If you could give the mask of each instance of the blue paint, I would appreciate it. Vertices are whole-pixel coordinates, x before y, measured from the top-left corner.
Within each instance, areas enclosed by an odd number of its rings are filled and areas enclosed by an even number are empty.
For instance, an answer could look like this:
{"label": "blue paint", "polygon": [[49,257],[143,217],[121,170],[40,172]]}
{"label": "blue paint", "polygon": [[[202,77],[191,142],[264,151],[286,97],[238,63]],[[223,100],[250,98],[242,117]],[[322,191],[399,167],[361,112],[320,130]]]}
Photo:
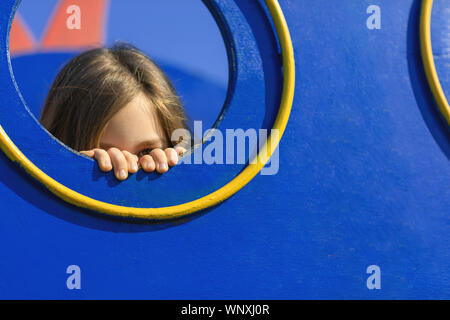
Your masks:
{"label": "blue paint", "polygon": [[[4,245],[0,251],[0,298],[137,298],[160,299],[273,299],[330,298],[395,299],[450,298],[450,288],[447,274],[450,267],[449,131],[438,114],[424,75],[419,53],[418,28],[420,1],[377,1],[382,10],[382,30],[368,30],[365,24],[367,8],[372,1],[345,2],[280,0],[294,43],[297,77],[295,95],[291,117],[280,145],[280,172],[274,176],[258,176],[223,204],[184,219],[155,224],[131,223],[76,209],[52,195],[1,154],[0,194],[3,200],[0,239]],[[244,166],[181,166],[156,179],[151,175],[137,175],[124,183],[116,184],[111,176],[98,173],[93,162],[80,158],[49,138],[32,119],[19,100],[10,81],[4,47],[0,51],[0,70],[3,93],[0,97],[0,123],[25,154],[54,176],[75,188],[115,203],[162,206],[199,197],[222,185],[241,170]],[[268,126],[276,113],[280,91],[280,62],[275,53],[278,49],[264,10],[253,1],[205,1],[218,20],[227,43],[232,74],[224,116],[218,128]],[[70,291],[65,288],[66,266],[78,264],[82,271],[82,291]],[[368,290],[366,268],[374,264],[381,267],[381,290]],[[0,1],[0,12],[9,12],[14,0]],[[5,29],[1,28],[0,41],[5,42]],[[0,25],[5,25],[5,15],[1,15]]]}
{"label": "blue paint", "polygon": [[134,43],[142,50],[157,60],[186,70],[226,88],[228,80],[228,70],[225,46],[216,23],[202,1],[169,0],[135,1],[134,5],[130,5],[129,1],[123,0],[112,0],[109,7],[107,44],[111,44],[117,39],[125,39]]}

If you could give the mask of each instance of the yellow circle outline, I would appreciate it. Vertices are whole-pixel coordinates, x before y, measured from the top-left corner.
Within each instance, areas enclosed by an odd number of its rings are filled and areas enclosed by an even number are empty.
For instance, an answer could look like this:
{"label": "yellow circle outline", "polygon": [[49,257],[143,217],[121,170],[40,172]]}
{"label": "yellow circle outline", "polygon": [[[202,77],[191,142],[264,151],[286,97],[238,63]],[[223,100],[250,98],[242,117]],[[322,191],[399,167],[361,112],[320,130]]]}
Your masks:
{"label": "yellow circle outline", "polygon": [[431,33],[430,29],[433,0],[423,0],[422,4],[420,22],[420,39],[421,53],[426,75],[429,84],[434,97],[438,105],[440,111],[450,126],[450,107],[442,88],[439,79],[434,61],[431,40]]}
{"label": "yellow circle outline", "polygon": [[284,76],[283,85],[283,90],[280,107],[273,129],[279,130],[279,135],[274,139],[271,134],[257,156],[256,163],[250,164],[236,177],[221,188],[201,198],[179,205],[157,208],[138,208],[115,205],[90,198],[75,191],[65,186],[48,176],[31,162],[16,146],[11,140],[0,125],[0,147],[11,160],[17,162],[33,177],[41,182],[53,193],[64,200],[74,205],[107,214],[122,217],[157,220],[180,217],[217,204],[225,200],[245,186],[264,166],[280,141],[288,121],[293,101],[295,80],[295,66],[293,48],[289,30],[282,11],[277,0],[265,0],[277,31],[282,51]]}

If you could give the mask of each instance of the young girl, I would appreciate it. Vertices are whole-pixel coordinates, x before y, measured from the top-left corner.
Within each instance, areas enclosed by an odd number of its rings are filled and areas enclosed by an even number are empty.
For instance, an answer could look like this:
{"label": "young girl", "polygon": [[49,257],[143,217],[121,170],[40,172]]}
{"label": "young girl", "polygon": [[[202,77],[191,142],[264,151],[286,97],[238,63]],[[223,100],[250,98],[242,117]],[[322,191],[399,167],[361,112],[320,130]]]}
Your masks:
{"label": "young girl", "polygon": [[174,145],[180,141],[171,141],[172,131],[180,128],[187,129],[185,113],[173,86],[165,74],[155,63],[136,48],[129,44],[121,43],[109,48],[96,48],[82,53],[71,60],[57,75],[46,98],[40,118],[40,122],[51,134],[70,147],[96,160],[101,170],[107,172],[114,168],[115,177],[120,180],[126,179],[129,173],[134,173],[138,171],[139,166],[148,172],[156,171],[161,174],[167,172],[168,168],[177,164],[179,155],[187,150],[183,147]]}

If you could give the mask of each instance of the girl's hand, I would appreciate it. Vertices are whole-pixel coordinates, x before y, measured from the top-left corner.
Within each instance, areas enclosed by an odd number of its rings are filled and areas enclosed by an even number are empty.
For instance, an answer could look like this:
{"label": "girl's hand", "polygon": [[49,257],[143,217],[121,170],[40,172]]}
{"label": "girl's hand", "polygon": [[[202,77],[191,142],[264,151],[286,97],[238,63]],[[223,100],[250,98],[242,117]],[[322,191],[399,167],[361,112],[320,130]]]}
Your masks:
{"label": "girl's hand", "polygon": [[166,148],[165,150],[159,149],[154,149],[148,154],[144,155],[139,159],[139,163],[142,168],[147,172],[151,172],[155,170],[159,173],[162,174],[168,171],[169,167],[175,166],[178,162],[180,155],[187,151],[182,147],[176,147],[174,148]]}
{"label": "girl's hand", "polygon": [[175,166],[178,162],[178,156],[187,151],[182,147],[168,148],[163,151],[162,149],[153,149],[150,153],[139,158],[135,155],[125,150],[121,151],[117,148],[113,147],[106,151],[98,148],[86,151],[81,151],[79,152],[97,160],[100,170],[107,172],[114,168],[115,177],[119,180],[124,180],[128,177],[128,173],[133,173],[137,172],[140,166],[147,172],[152,172],[156,170],[158,173],[162,174],[168,171],[168,166]]}
{"label": "girl's hand", "polygon": [[118,180],[124,180],[128,177],[128,173],[134,173],[138,171],[138,160],[139,160],[137,156],[125,150],[121,151],[117,148],[112,147],[108,151],[101,149],[97,148],[92,150],[84,151],[79,152],[97,160],[100,170],[107,172],[114,168],[114,172],[115,176]]}

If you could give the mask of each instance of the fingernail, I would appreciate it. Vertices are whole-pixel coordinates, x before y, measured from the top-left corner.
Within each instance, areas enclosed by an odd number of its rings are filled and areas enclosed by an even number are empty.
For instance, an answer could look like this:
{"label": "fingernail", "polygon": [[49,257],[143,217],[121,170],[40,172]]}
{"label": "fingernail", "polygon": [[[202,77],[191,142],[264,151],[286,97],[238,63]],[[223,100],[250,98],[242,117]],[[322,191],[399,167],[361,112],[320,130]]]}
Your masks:
{"label": "fingernail", "polygon": [[136,163],[132,163],[131,167],[133,171],[137,171],[138,169],[137,164]]}
{"label": "fingernail", "polygon": [[162,163],[160,166],[161,170],[165,170],[169,168],[168,167],[166,163]]}
{"label": "fingernail", "polygon": [[122,168],[119,172],[119,178],[123,179],[126,178],[127,175],[125,170],[123,169]]}

